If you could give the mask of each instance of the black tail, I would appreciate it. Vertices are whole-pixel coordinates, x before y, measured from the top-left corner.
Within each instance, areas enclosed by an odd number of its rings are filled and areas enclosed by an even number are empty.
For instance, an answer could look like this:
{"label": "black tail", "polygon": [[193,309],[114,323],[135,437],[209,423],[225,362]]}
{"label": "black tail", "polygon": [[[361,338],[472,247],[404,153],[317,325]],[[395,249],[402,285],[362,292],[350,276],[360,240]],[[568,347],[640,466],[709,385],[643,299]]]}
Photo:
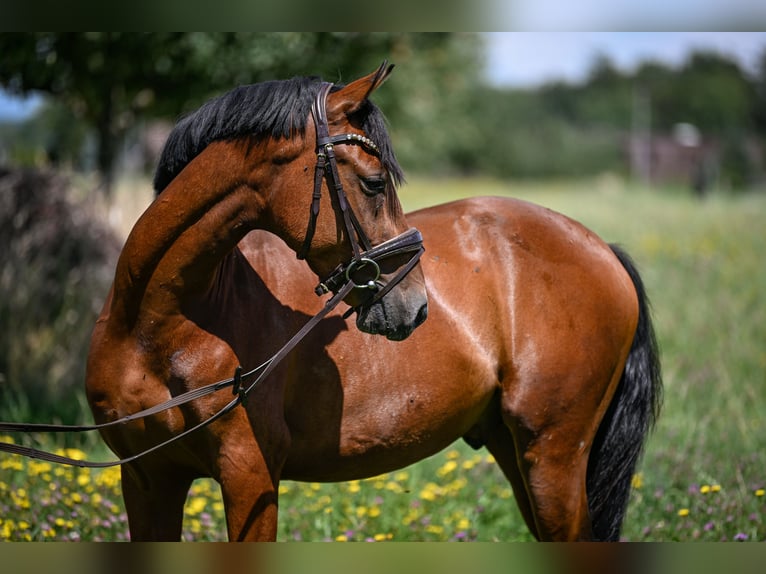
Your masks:
{"label": "black tail", "polygon": [[639,305],[639,319],[634,338],[619,385],[597,433],[590,455],[587,477],[587,490],[593,533],[597,540],[618,540],[629,499],[632,478],[643,449],[645,440],[659,413],[662,400],[662,381],[658,349],[650,314],[648,301],[643,284],[635,265],[628,255],[617,246],[611,245],[613,251],[632,279],[637,293]]}

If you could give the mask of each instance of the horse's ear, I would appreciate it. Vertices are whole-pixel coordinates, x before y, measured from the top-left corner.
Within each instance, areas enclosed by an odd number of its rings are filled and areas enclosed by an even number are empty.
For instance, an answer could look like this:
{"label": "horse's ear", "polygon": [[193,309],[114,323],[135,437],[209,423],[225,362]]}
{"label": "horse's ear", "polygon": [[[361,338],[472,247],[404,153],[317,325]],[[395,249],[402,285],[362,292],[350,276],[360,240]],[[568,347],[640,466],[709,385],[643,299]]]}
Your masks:
{"label": "horse's ear", "polygon": [[384,61],[376,71],[352,82],[339,90],[328,95],[326,104],[328,120],[332,120],[342,115],[348,116],[359,110],[363,103],[370,95],[375,90],[386,80],[395,66]]}

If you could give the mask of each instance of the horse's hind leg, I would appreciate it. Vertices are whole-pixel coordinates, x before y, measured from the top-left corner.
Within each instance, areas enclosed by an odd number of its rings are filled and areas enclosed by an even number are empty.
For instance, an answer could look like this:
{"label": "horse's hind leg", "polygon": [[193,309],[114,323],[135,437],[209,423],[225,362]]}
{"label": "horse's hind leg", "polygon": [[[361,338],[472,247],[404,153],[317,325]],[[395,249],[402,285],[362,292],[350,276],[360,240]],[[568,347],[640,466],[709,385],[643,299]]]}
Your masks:
{"label": "horse's hind leg", "polygon": [[172,469],[146,468],[134,465],[122,465],[122,491],[127,513],[132,541],[177,541],[181,540],[184,506],[193,477],[174,472]]}
{"label": "horse's hind leg", "polygon": [[500,422],[485,437],[485,445],[512,486],[516,502],[528,528],[535,537],[539,538],[531,503],[518,461],[517,452],[513,437],[507,426]]}
{"label": "horse's hind leg", "polygon": [[522,447],[521,468],[527,487],[532,510],[534,514],[539,539],[544,540],[563,541],[592,540],[592,535],[586,486],[587,466],[587,454],[584,441],[572,436],[571,430],[563,429],[547,429]]}

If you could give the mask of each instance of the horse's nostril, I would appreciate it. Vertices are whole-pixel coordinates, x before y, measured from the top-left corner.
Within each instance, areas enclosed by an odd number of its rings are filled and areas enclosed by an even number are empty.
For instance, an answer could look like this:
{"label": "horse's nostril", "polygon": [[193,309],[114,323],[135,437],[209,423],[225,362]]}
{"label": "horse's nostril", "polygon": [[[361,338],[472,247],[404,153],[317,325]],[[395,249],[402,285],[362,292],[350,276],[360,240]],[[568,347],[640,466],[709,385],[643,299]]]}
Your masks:
{"label": "horse's nostril", "polygon": [[415,326],[421,325],[426,319],[428,315],[428,306],[426,302],[419,310],[416,317],[415,322]]}

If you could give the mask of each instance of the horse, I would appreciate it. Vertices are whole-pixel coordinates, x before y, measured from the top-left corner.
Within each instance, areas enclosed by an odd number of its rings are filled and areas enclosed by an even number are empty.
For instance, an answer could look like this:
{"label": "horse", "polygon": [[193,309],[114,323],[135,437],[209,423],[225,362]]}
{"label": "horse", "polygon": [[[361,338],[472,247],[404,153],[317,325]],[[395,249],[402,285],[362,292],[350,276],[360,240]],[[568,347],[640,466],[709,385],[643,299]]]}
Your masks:
{"label": "horse", "polygon": [[[381,112],[368,98],[389,76],[393,67],[384,62],[375,72],[340,87],[311,77],[241,86],[208,102],[178,123],[165,144],[153,184],[160,193],[133,226],[118,259],[113,282],[93,331],[86,367],[86,397],[104,441],[117,455],[132,460],[121,465],[123,495],[133,540],[163,540],[180,538],[182,507],[191,479],[198,475],[215,476],[223,486],[232,538],[271,538],[275,533],[277,483],[288,444],[287,426],[258,418],[252,407],[215,413],[222,394],[140,418],[132,416],[235,372],[240,383],[240,367],[255,364],[262,355],[254,338],[265,318],[252,303],[253,277],[236,246],[252,229],[263,229],[281,239],[327,285],[355,312],[359,330],[393,340],[404,340],[427,318],[427,299],[424,279],[417,261],[423,247],[419,231],[408,226],[395,191],[402,178]],[[270,393],[269,405],[251,396],[249,400],[277,413],[284,400]],[[204,423],[209,425],[153,453],[155,447]],[[251,428],[250,441],[233,437],[242,424]],[[270,341],[280,338],[282,330],[269,333]]]}
{"label": "horse", "polygon": [[[419,230],[427,250],[408,279],[427,290],[428,319],[402,336],[399,328],[370,327],[338,307],[326,315],[248,396],[246,402],[198,432],[123,467],[123,489],[132,540],[179,540],[184,502],[193,479],[212,476],[221,485],[229,540],[276,540],[280,480],[329,482],[370,477],[412,464],[463,438],[473,448],[487,447],[509,481],[528,529],[538,540],[617,540],[624,518],[632,477],[661,404],[661,370],[647,294],[635,264],[621,248],[608,244],[578,222],[539,206],[510,198],[472,198],[408,213],[405,220]],[[305,287],[329,267],[295,258],[300,233],[274,233],[274,226],[233,232],[231,220],[217,221],[198,238],[206,255],[210,240],[228,232],[235,237],[208,258],[202,281],[197,269],[171,293],[156,270],[153,275],[158,291],[137,308],[147,307],[141,329],[113,325],[123,338],[111,336],[106,315],[97,326],[88,373],[88,395],[96,420],[109,420],[229,375],[239,365],[259,364],[322,308],[322,302]],[[217,412],[232,397],[213,394],[182,407],[110,429],[102,434],[113,450],[123,457],[182,431]],[[162,161],[155,179],[158,200],[177,201],[177,220],[189,210],[188,187],[181,176],[165,176]],[[192,250],[188,240],[174,257],[164,256],[168,276],[177,275],[178,258]],[[159,304],[171,296],[188,298],[173,314]],[[155,223],[138,224],[163,238],[168,231]],[[156,249],[157,237],[142,242],[146,250]],[[404,281],[374,305],[398,293]],[[365,309],[349,298],[349,309]],[[116,290],[108,307],[116,307]],[[377,316],[388,319],[385,306]]]}

